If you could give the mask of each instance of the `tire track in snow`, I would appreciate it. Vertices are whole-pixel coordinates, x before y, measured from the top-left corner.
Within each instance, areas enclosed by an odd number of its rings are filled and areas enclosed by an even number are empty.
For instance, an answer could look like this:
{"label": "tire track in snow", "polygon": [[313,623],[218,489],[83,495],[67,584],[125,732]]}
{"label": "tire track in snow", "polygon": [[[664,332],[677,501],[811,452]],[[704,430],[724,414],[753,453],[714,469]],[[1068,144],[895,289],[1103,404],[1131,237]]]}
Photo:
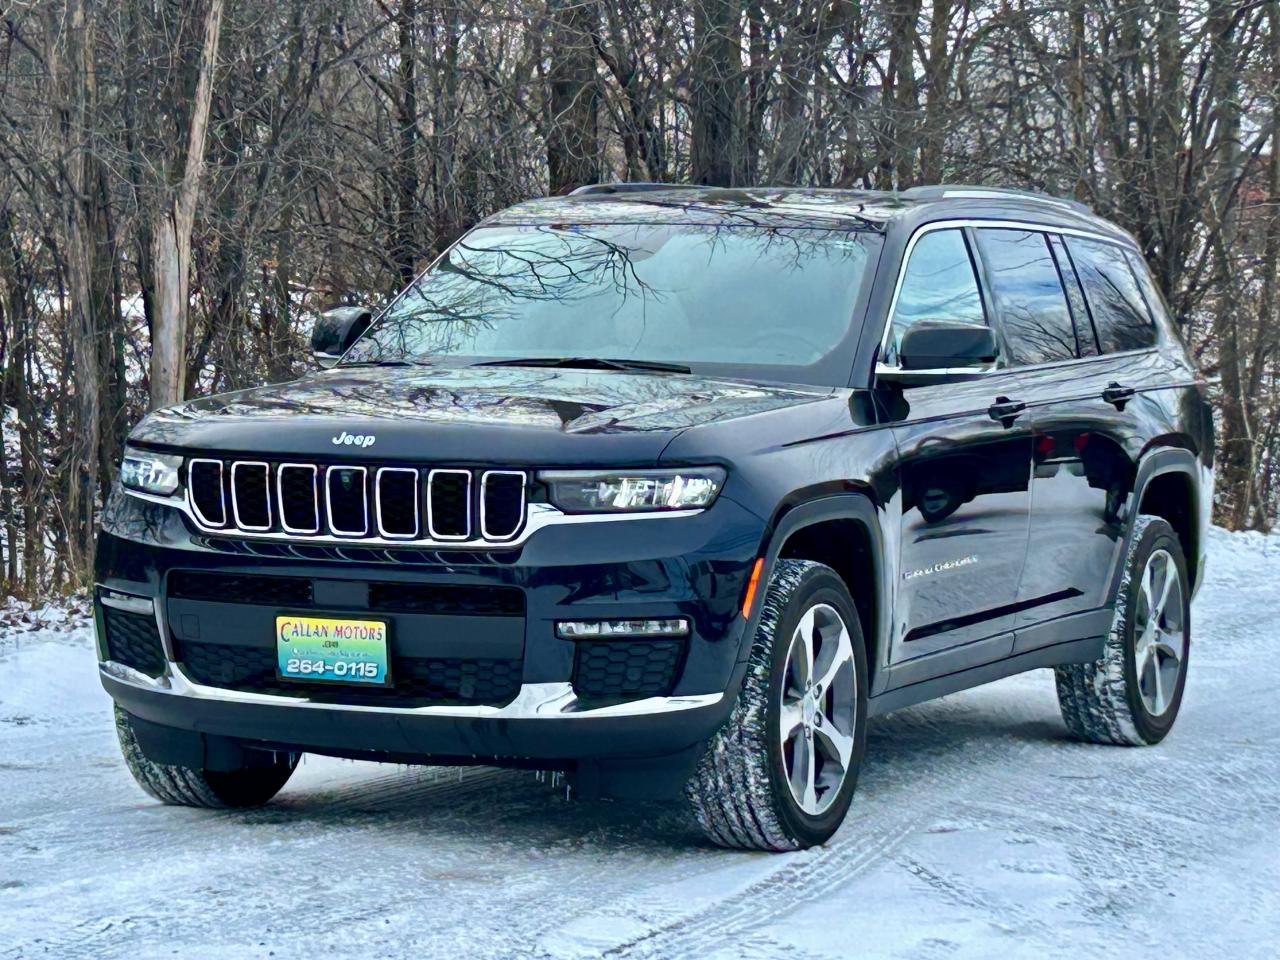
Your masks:
{"label": "tire track in snow", "polygon": [[[650,930],[603,949],[605,956],[630,958],[698,956],[726,943],[738,943],[807,902],[814,902],[847,885],[868,869],[884,863],[903,843],[943,816],[956,797],[993,778],[994,769],[1034,747],[1026,741],[992,758],[978,748],[999,720],[995,711],[936,704],[905,711],[871,729],[878,756],[868,763],[848,822],[826,846],[790,854],[726,853],[730,857],[766,858],[778,865],[744,888],[690,910],[683,883],[642,895],[632,895],[615,902],[597,917],[643,917]],[[928,800],[902,804],[897,794],[918,784],[927,780]],[[573,954],[572,936],[554,938],[543,946],[543,952]],[[965,714],[972,725],[958,736],[954,728],[943,734],[947,714]],[[605,926],[593,917],[580,917],[568,926]],[[889,774],[890,783],[865,785],[881,773]],[[892,743],[902,748],[891,752],[886,748]],[[914,743],[918,736],[929,745]]]}

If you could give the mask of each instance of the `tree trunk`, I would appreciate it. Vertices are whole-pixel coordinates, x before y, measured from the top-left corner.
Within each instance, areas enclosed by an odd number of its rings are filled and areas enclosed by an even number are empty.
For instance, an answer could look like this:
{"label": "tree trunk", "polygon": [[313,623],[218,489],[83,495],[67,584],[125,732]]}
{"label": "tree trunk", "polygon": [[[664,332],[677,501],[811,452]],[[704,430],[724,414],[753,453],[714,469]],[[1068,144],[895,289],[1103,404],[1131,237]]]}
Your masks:
{"label": "tree trunk", "polygon": [[693,52],[690,98],[692,162],[692,178],[695,183],[719,186],[733,186],[739,141],[737,111],[743,75],[740,51],[740,0],[698,0],[694,6],[695,48]]}
{"label": "tree trunk", "polygon": [[402,286],[410,283],[416,274],[419,246],[417,223],[418,199],[418,105],[416,67],[417,58],[415,37],[417,12],[415,0],[401,0],[396,19],[398,46],[397,85],[397,119],[398,150],[394,165],[396,206],[392,254]]}
{"label": "tree trunk", "polygon": [[212,87],[223,9],[223,0],[208,0],[204,18],[203,40],[196,69],[197,79],[187,132],[185,150],[170,169],[172,174],[182,171],[160,204],[152,226],[152,253],[155,295],[155,314],[152,324],[152,344],[150,402],[152,409],[181,401],[186,391],[186,354],[191,258],[191,237],[202,176],[206,138],[211,105]]}
{"label": "tree trunk", "polygon": [[549,6],[551,21],[551,61],[548,75],[549,119],[546,141],[550,194],[564,194],[581,185],[597,182],[600,178],[598,158],[597,104],[598,96],[593,37],[598,26],[596,0],[551,0]]}
{"label": "tree trunk", "polygon": [[883,189],[904,189],[913,183],[915,147],[915,116],[918,103],[914,59],[918,36],[918,25],[921,0],[894,0],[888,14],[890,32],[888,62],[883,94],[884,116],[881,129],[880,169],[879,186]]}

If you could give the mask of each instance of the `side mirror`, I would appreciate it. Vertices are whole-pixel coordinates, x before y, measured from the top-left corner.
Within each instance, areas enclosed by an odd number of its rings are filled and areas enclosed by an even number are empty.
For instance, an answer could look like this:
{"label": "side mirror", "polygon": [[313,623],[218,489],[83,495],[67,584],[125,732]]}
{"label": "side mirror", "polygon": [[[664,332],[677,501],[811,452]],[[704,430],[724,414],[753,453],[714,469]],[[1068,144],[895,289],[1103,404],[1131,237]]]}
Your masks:
{"label": "side mirror", "polygon": [[997,360],[998,348],[993,329],[968,321],[937,319],[919,320],[907,328],[898,350],[898,367],[877,364],[876,375],[879,380],[907,385],[943,382],[975,378],[985,372]]}
{"label": "side mirror", "polygon": [[899,363],[903,370],[918,370],[986,367],[994,363],[998,352],[993,330],[988,326],[962,321],[937,319],[919,321],[907,328],[899,348]]}
{"label": "side mirror", "polygon": [[311,338],[312,353],[320,367],[327,368],[333,366],[347,349],[368,329],[373,317],[372,309],[362,306],[342,306],[323,311],[316,319]]}

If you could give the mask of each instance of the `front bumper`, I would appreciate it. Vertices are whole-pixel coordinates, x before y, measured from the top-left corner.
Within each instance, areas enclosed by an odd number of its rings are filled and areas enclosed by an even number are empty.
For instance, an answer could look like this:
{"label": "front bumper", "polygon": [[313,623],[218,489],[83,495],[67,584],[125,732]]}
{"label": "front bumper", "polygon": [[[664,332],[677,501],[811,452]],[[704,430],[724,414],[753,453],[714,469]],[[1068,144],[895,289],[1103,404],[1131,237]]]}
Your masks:
{"label": "front bumper", "polygon": [[727,716],[726,694],[657,697],[600,707],[582,707],[568,683],[524,684],[516,698],[506,705],[447,705],[406,708],[326,703],[225,690],[193,684],[176,666],[170,676],[156,680],[109,661],[100,666],[102,684],[118,705],[134,716],[162,726],[240,740],[249,745],[327,753],[449,760],[544,760],[550,763],[583,759],[656,757],[677,753],[709,737]]}
{"label": "front bumper", "polygon": [[[744,625],[737,608],[762,534],[759,520],[727,498],[699,515],[544,528],[502,559],[458,552],[332,550],[300,557],[288,550],[195,533],[178,511],[117,492],[113,493],[99,542],[97,577],[101,589],[137,610],[153,609],[166,656],[163,670],[154,678],[107,659],[105,642],[99,641],[102,681],[110,696],[130,714],[163,727],[269,746],[333,754],[470,761],[654,757],[680,752],[708,738],[727,716],[742,672]],[[311,577],[326,581],[367,580],[516,587],[525,595],[520,684],[514,698],[502,703],[452,703],[393,706],[243,691],[194,682],[175,649],[183,627],[169,620],[192,608],[167,596],[168,574],[175,570],[230,573],[252,577]],[[668,694],[604,704],[582,702],[573,692],[574,644],[555,635],[556,620],[660,617],[685,616],[693,627],[679,675]],[[205,604],[205,624],[254,622],[238,604]],[[454,620],[446,634],[425,642],[467,658],[470,639]]]}

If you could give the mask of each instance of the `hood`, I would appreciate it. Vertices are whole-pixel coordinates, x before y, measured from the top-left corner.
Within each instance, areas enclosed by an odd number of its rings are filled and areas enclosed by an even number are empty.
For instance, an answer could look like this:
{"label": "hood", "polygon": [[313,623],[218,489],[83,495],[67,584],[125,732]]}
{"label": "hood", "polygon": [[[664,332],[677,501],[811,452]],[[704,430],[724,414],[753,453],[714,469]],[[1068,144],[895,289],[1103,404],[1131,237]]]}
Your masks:
{"label": "hood", "polygon": [[130,439],[150,444],[232,453],[357,457],[362,460],[399,459],[485,463],[580,463],[605,454],[621,465],[654,461],[674,436],[686,429],[821,400],[833,392],[828,388],[789,387],[679,375],[546,368],[444,367],[335,368],[296,381],[203,398],[152,413],[136,428]]}

